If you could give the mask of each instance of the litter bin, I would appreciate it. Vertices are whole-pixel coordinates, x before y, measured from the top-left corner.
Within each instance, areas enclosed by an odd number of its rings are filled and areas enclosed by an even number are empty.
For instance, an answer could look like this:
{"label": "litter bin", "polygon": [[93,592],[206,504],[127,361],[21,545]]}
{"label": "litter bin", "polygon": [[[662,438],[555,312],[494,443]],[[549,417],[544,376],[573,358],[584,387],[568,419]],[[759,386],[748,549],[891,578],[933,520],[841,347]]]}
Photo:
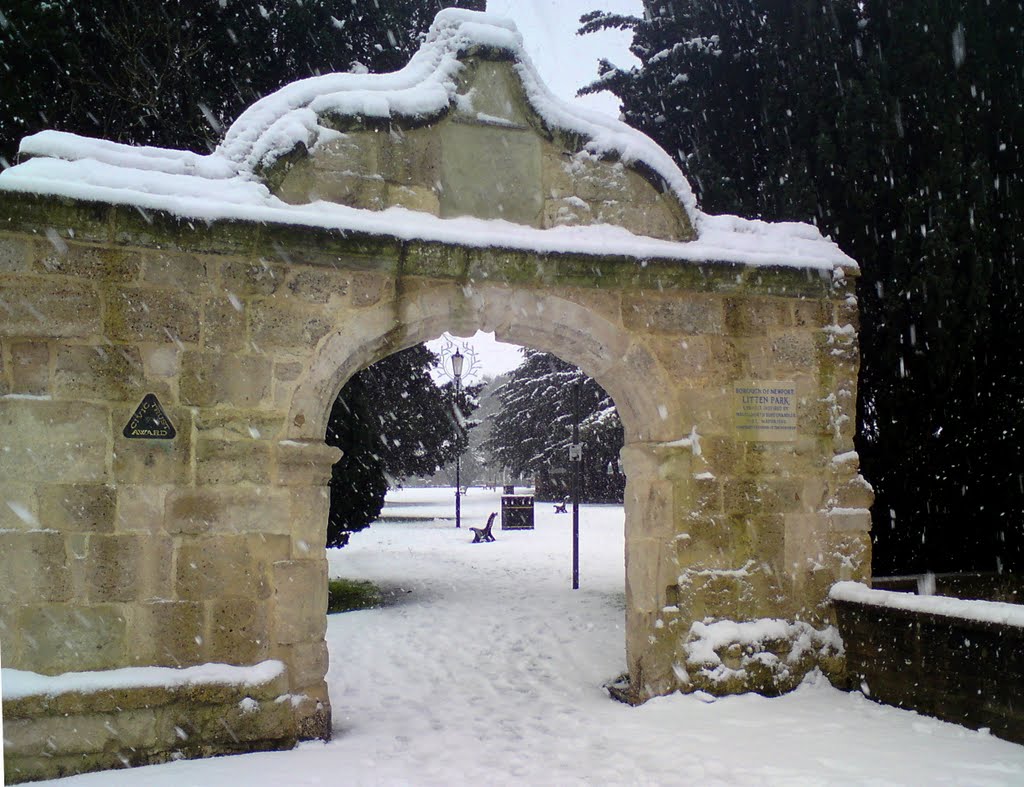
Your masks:
{"label": "litter bin", "polygon": [[534,497],[530,495],[503,495],[501,509],[502,517],[501,530],[525,530],[534,529]]}

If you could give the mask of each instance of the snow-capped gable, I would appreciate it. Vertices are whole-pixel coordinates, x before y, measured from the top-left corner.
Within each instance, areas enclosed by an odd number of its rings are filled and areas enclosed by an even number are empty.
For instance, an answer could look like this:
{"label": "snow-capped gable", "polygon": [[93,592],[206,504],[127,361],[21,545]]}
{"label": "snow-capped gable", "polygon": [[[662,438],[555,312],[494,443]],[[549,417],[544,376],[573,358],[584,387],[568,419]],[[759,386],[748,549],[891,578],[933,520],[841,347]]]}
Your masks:
{"label": "snow-capped gable", "polygon": [[449,10],[439,13],[423,45],[405,68],[390,74],[335,74],[296,82],[256,103],[233,124],[218,152],[241,168],[263,177],[275,195],[294,205],[321,200],[374,211],[399,206],[444,217],[499,218],[542,229],[566,225],[611,224],[642,235],[676,241],[693,239],[695,205],[689,186],[671,159],[647,137],[612,118],[577,110],[553,96],[541,81],[523,49],[522,40],[512,22],[476,12]]}

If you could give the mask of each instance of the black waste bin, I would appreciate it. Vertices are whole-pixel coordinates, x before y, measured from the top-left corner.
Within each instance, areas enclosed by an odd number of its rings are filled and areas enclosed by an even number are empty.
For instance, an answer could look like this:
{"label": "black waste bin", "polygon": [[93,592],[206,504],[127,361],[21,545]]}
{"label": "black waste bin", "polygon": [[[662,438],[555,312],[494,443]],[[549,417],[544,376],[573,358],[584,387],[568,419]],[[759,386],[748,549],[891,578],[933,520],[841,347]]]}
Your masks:
{"label": "black waste bin", "polygon": [[502,517],[501,530],[525,530],[534,529],[534,497],[530,495],[503,495],[501,509]]}

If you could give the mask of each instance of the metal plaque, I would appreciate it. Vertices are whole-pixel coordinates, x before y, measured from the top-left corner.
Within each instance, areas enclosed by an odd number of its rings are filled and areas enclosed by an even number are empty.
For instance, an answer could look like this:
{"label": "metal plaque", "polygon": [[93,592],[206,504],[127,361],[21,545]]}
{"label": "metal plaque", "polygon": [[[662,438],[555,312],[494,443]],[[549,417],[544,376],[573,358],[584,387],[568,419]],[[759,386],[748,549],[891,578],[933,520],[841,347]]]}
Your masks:
{"label": "metal plaque", "polygon": [[176,431],[164,411],[155,394],[149,393],[144,398],[123,430],[123,436],[130,439],[175,439]]}
{"label": "metal plaque", "polygon": [[739,439],[749,441],[779,442],[794,441],[797,435],[797,417],[796,386],[794,381],[752,380],[734,383],[734,400],[735,426]]}

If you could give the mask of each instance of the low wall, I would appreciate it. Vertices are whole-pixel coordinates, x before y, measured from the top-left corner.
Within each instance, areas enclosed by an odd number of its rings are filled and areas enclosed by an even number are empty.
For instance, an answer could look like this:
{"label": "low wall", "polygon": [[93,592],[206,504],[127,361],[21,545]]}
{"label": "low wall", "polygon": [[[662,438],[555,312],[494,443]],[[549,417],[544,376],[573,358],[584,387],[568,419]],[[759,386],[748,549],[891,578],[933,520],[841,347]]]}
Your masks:
{"label": "low wall", "polygon": [[997,602],[958,599],[870,589],[860,583],[840,582],[831,591],[837,622],[845,646],[847,674],[853,687],[859,686],[871,699],[977,729],[987,728],[998,737],[1024,744],[1024,606]]}
{"label": "low wall", "polygon": [[166,668],[133,668],[95,672],[70,673],[54,677],[7,669],[3,671],[3,715],[4,783],[8,784],[60,777],[83,772],[128,767],[223,754],[292,748],[299,734],[287,687],[287,675],[282,662],[268,661],[251,668],[208,665],[179,670]]}

